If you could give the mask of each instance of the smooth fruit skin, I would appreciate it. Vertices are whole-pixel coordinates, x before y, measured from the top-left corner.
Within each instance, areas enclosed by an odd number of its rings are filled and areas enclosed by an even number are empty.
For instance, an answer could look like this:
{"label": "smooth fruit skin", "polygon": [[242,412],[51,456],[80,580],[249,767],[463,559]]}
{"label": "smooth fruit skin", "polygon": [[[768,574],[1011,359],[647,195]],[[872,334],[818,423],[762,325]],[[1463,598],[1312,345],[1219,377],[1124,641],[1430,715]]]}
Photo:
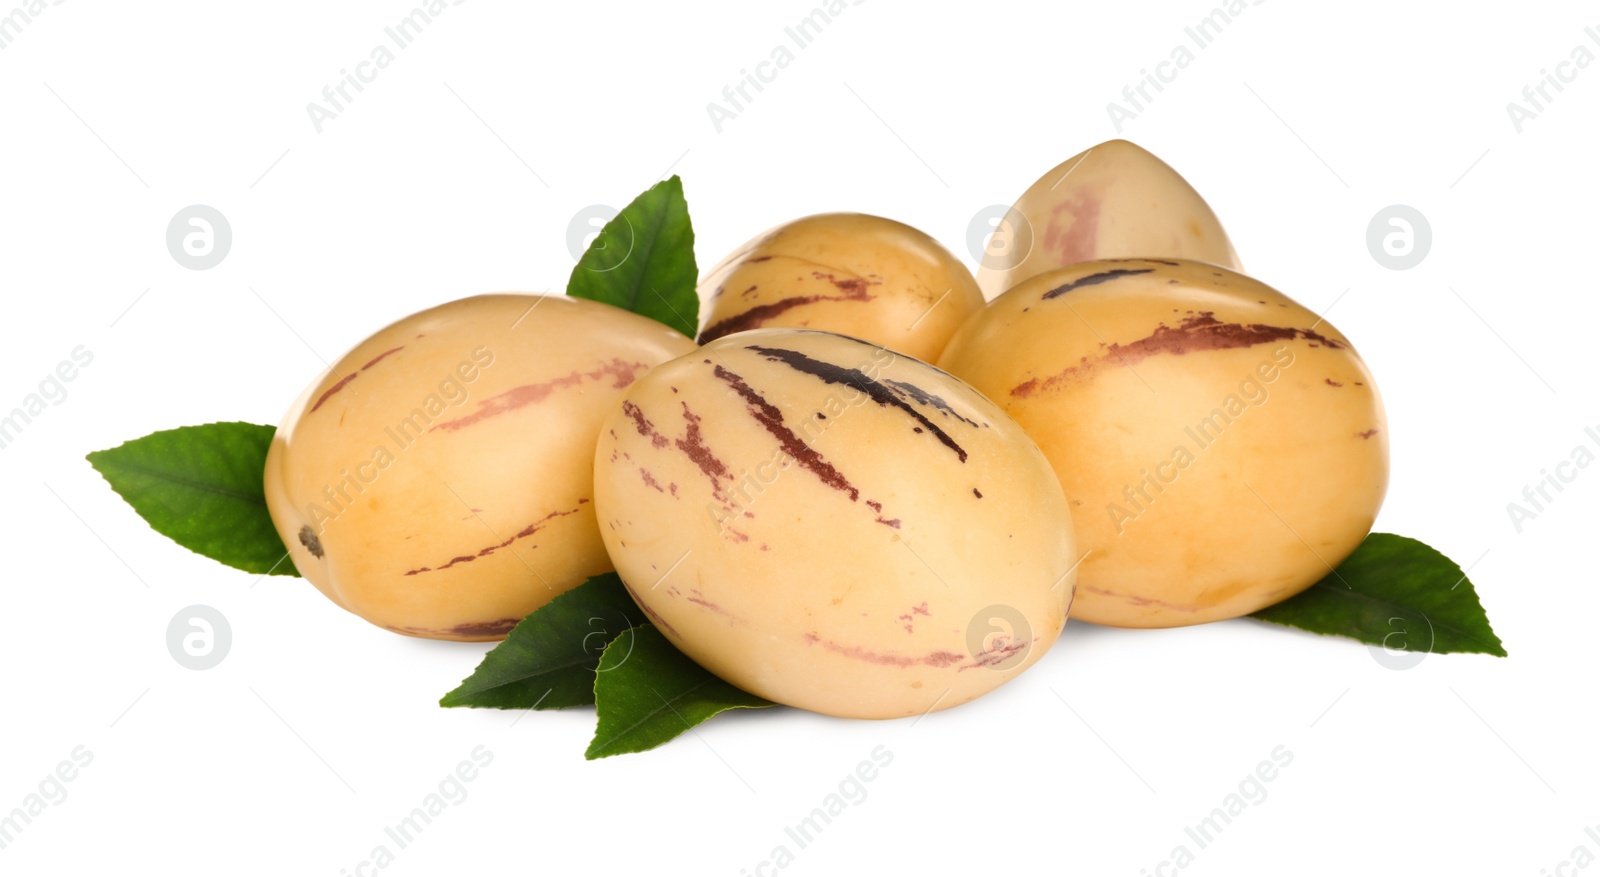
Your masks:
{"label": "smooth fruit skin", "polygon": [[1373,377],[1348,340],[1329,323],[1265,284],[1217,266],[1177,260],[1107,260],[1037,276],[992,302],[957,334],[939,364],[995,400],[1029,432],[1050,459],[1070,501],[1084,559],[1073,618],[1122,627],[1172,627],[1242,616],[1293,595],[1328,575],[1368,534],[1386,492],[1389,467],[1386,419]]}
{"label": "smooth fruit skin", "polygon": [[777,702],[836,716],[870,718],[913,716],[961,704],[996,687],[1036,662],[1059,635],[1073,596],[1074,542],[1066,502],[1043,454],[1015,423],[969,387],[926,364],[844,336],[804,330],[756,330],[726,337],[660,367],[630,387],[601,436],[595,460],[595,498],[606,544],[621,576],[649,617],[682,651],[731,684]]}
{"label": "smooth fruit skin", "polygon": [[1099,259],[1133,257],[1192,259],[1242,271],[1236,252],[1216,215],[1189,182],[1154,155],[1127,140],[1110,140],[1074,156],[1043,175],[1017,199],[990,245],[977,273],[978,283],[989,300],[1033,276],[1071,265]]}
{"label": "smooth fruit skin", "polygon": [[592,575],[611,570],[596,524],[591,480],[593,447],[604,420],[629,384],[653,366],[694,348],[692,340],[654,321],[599,303],[560,296],[496,294],[458,300],[399,320],[358,345],[304,393],[286,415],[269,449],[264,486],[270,515],[300,573],[337,604],[374,624],[405,635],[472,641],[501,639],[525,615]]}
{"label": "smooth fruit skin", "polygon": [[966,318],[983,306],[984,299],[970,270],[932,238],[901,222],[863,214],[835,213],[811,216],[776,227],[751,240],[713,269],[698,286],[706,314],[699,338],[702,344],[735,332],[762,327],[814,328],[863,339],[909,356],[931,362]]}

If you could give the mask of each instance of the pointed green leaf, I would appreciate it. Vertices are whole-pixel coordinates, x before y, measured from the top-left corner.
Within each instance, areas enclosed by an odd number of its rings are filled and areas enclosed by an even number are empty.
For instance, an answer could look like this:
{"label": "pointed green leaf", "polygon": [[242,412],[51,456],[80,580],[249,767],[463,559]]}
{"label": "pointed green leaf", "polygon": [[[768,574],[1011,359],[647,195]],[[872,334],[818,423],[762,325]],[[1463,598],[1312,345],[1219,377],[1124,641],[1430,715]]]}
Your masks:
{"label": "pointed green leaf", "polygon": [[694,338],[697,329],[699,301],[696,291],[698,271],[693,250],[694,236],[680,177],[674,176],[643,193],[611,220],[591,243],[570,276],[567,292],[570,296],[603,302],[649,317]]}
{"label": "pointed green leaf", "polygon": [[653,625],[642,625],[624,633],[606,648],[599,665],[595,688],[598,719],[596,734],[585,755],[589,760],[658,747],[717,714],[730,709],[773,707],[771,702],[742,691],[705,670],[673,646]]}
{"label": "pointed green leaf", "polygon": [[1335,571],[1301,594],[1255,613],[1253,617],[1270,622],[1305,629],[1319,634],[1340,635],[1399,651],[1484,653],[1504,657],[1507,653],[1493,630],[1473,586],[1459,566],[1439,552],[1417,540],[1390,534],[1372,533]]}
{"label": "pointed green leaf", "polygon": [[499,645],[488,651],[474,672],[439,701],[443,707],[484,707],[506,709],[552,709],[594,703],[595,668],[608,644],[621,632],[642,621],[643,616],[615,572],[589,578],[584,584],[560,595],[522,620]]}
{"label": "pointed green leaf", "polygon": [[87,454],[88,461],[152,528],[189,550],[247,572],[259,574],[298,575],[268,514],[263,487],[265,457],[276,428],[240,422],[223,422],[157,432],[110,449]]}

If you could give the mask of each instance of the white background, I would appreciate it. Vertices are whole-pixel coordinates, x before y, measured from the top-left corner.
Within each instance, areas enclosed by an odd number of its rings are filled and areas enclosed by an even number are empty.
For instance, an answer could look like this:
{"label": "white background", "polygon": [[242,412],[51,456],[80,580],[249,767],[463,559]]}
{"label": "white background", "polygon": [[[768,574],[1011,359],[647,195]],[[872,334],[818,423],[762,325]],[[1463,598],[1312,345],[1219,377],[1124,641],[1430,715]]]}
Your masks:
{"label": "white background", "polygon": [[[272,424],[325,363],[388,321],[445,300],[491,290],[560,290],[571,267],[566,225],[587,204],[620,205],[670,171],[684,176],[704,267],[762,228],[812,212],[857,209],[914,223],[966,258],[970,218],[1015,196],[1053,164],[1116,134],[1105,105],[1182,43],[1211,0],[1131,4],[896,4],[871,0],[849,7],[719,134],[705,107],[773,50],[813,4],[521,4],[475,0],[450,7],[319,134],[305,107],[378,45],[411,4],[65,2],[45,8],[0,54],[0,270],[5,311],[0,410],[16,405],[79,344],[94,361],[0,456],[5,558],[0,812],[16,806],[79,744],[94,760],[0,855],[4,874],[90,873],[145,863],[182,873],[353,874],[394,825],[480,744],[495,760],[383,874],[433,874],[510,866],[526,872],[753,874],[780,842],[796,855],[784,873],[1155,873],[1180,842],[1196,856],[1182,874],[1389,873],[1555,874],[1600,821],[1594,741],[1594,546],[1600,467],[1588,469],[1519,534],[1505,508],[1600,425],[1594,377],[1597,64],[1517,133],[1505,106],[1583,43],[1600,16],[1580,2],[1499,8],[1487,16],[1433,4],[1265,2],[1247,9],[1122,132],[1183,172],[1221,216],[1250,272],[1321,312],[1359,345],[1388,402],[1394,471],[1379,529],[1423,538],[1470,570],[1511,658],[1432,656],[1406,672],[1384,668],[1365,646],[1243,620],[1174,631],[1122,631],[1075,624],[1035,670],[978,703],[913,722],[838,721],[790,710],[721,717],[655,752],[585,763],[592,712],[516,714],[435,707],[487,647],[398,638],[337,610],[304,582],[239,574],[188,553],[148,530],[85,463],[82,455],[161,428],[233,418]],[[218,608],[233,624],[232,652],[209,672],[180,668],[164,645],[168,619],[195,602]],[[211,204],[231,220],[234,248],[217,268],[191,272],[167,254],[164,229],[178,209]],[[1433,251],[1408,272],[1381,268],[1365,247],[1367,221],[1394,202],[1415,206],[1432,221]],[[879,745],[894,755],[867,792],[803,851],[784,835]],[[1294,761],[1203,851],[1184,835],[1281,744]]]}

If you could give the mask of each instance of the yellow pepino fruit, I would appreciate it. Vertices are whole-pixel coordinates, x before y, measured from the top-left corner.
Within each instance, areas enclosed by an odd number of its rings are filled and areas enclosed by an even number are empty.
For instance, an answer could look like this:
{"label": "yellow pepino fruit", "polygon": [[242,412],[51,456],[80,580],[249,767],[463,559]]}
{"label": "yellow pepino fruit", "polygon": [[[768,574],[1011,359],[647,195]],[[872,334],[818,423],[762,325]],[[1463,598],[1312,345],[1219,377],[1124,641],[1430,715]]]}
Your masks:
{"label": "yellow pepino fruit", "polygon": [[1031,666],[1057,639],[1073,596],[1074,544],[1067,504],[1045,458],[1018,425],[975,391],[925,363],[844,336],[805,330],[757,330],[728,336],[652,371],[629,389],[602,431],[595,462],[595,495],[602,535],[620,574],[643,609],[673,643],[712,673],[751,693],[788,705],[843,717],[892,718],[956,706],[991,690]]}
{"label": "yellow pepino fruit", "polygon": [[1217,266],[1182,260],[1127,259],[1092,262],[1039,275],[993,301],[958,332],[938,364],[993,399],[1031,435],[1052,462],[1071,505],[1083,559],[1073,618],[1124,627],[1171,627],[1238,617],[1294,595],[1330,573],[1368,535],[1387,489],[1389,461],[1385,413],[1371,374],[1347,338],[1311,311],[1261,282]]}
{"label": "yellow pepino fruit", "polygon": [[611,570],[594,517],[591,455],[603,421],[628,386],[655,365],[694,348],[693,341],[659,323],[604,304],[559,296],[500,294],[462,299],[401,319],[358,345],[301,396],[284,418],[268,451],[264,489],[273,522],[300,573],[335,603],[374,624],[407,635],[450,640],[499,640],[525,615],[592,575]]}
{"label": "yellow pepino fruit", "polygon": [[983,305],[983,297],[970,271],[937,241],[917,229],[889,219],[862,214],[838,213],[811,216],[771,229],[741,247],[710,272],[698,286],[706,314],[699,338],[703,344],[739,331],[765,327],[811,328],[850,335],[925,361],[933,361],[962,322]]}
{"label": "yellow pepino fruit", "polygon": [[1178,173],[1151,153],[1126,140],[1112,140],[1091,148],[1047,172],[1018,198],[993,237],[976,277],[986,297],[990,299],[1035,276],[1061,267],[1105,258],[1142,257],[1192,259],[1240,270],[1238,257],[1218,218],[1197,191]]}

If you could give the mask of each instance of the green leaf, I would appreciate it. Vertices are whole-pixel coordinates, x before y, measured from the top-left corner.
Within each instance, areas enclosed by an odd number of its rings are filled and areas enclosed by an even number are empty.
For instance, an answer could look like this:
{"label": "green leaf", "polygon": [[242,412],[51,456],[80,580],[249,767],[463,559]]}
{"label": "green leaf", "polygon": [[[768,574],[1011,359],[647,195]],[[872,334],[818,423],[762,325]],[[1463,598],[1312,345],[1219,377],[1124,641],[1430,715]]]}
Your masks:
{"label": "green leaf", "polygon": [[589,578],[584,584],[560,595],[522,620],[499,645],[488,651],[474,672],[439,701],[442,707],[484,707],[506,709],[550,709],[595,703],[595,669],[605,648],[622,631],[643,621],[643,616],[615,572]]}
{"label": "green leaf", "polygon": [[745,692],[716,677],[679,651],[652,625],[644,625],[623,633],[606,648],[599,665],[595,689],[598,719],[596,734],[585,755],[589,760],[655,748],[729,708],[765,708],[775,704]]}
{"label": "green leaf", "polygon": [[299,575],[268,514],[262,483],[266,456],[275,427],[237,422],[225,422],[160,431],[110,449],[87,454],[88,461],[135,511],[158,532],[194,552],[253,574]]}
{"label": "green leaf", "polygon": [[1507,653],[1493,630],[1473,586],[1459,566],[1434,549],[1417,540],[1390,534],[1372,533],[1336,570],[1306,591],[1283,602],[1254,613],[1253,617],[1322,634],[1343,636],[1398,651],[1486,653],[1504,658]]}
{"label": "green leaf", "polygon": [[611,220],[591,243],[570,276],[567,292],[570,296],[604,302],[656,320],[694,338],[699,318],[699,301],[696,291],[698,271],[693,250],[694,236],[680,178],[675,175],[644,192]]}

